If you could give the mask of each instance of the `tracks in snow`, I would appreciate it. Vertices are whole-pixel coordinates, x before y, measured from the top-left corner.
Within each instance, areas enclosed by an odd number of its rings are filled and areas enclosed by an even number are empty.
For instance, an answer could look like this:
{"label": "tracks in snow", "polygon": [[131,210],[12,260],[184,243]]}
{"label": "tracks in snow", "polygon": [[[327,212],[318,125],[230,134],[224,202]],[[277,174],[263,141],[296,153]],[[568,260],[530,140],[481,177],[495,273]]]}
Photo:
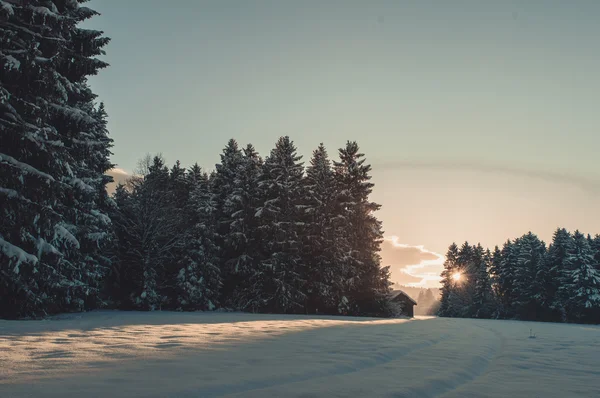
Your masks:
{"label": "tracks in snow", "polygon": [[[420,357],[435,357],[438,351],[447,353],[447,357],[441,356],[439,361],[443,361],[446,372],[428,372],[419,377],[402,380],[402,385],[388,396],[395,397],[438,397],[451,395],[486,373],[490,365],[501,352],[505,342],[501,334],[488,327],[477,325],[469,331],[468,346],[464,346],[465,342],[460,330],[447,326],[453,331],[423,340],[416,344],[414,338],[409,338],[400,346],[370,352],[368,348],[358,353],[354,352],[355,357],[336,365],[282,375],[275,374],[271,376],[203,388],[194,392],[200,396],[279,396],[286,392],[301,390],[306,386],[314,385],[313,390],[320,390],[320,385],[335,381],[343,385],[346,379],[349,384],[358,379],[368,381],[381,370],[388,369],[397,378],[402,376],[400,369],[410,367],[410,363],[417,363]],[[387,339],[383,345],[391,339],[402,340],[404,333],[409,331],[411,325],[396,325],[381,336]],[[350,341],[355,340],[350,332],[344,337]],[[330,352],[323,352],[322,356],[326,358]],[[188,395],[193,396],[193,391],[187,391]],[[306,396],[313,396],[307,392]]]}
{"label": "tracks in snow", "polygon": [[[328,367],[280,376],[268,377],[236,383],[230,383],[187,392],[191,395],[196,394],[203,397],[225,396],[235,394],[245,395],[253,391],[269,389],[296,383],[313,382],[336,376],[351,376],[356,373],[395,362],[413,353],[445,343],[448,338],[449,334],[443,334],[437,338],[423,341],[417,344],[407,341],[405,345],[372,353],[367,352],[363,355],[344,363]],[[386,337],[402,338],[402,328],[407,325],[397,324],[395,330],[396,334]],[[324,356],[333,352],[323,352]]]}

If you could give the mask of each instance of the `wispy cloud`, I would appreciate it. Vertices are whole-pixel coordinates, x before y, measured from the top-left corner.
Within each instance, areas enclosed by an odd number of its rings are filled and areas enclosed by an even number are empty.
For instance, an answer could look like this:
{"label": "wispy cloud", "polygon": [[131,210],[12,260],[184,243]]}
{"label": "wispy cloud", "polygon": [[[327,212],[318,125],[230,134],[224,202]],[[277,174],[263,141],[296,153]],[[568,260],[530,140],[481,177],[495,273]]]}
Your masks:
{"label": "wispy cloud", "polygon": [[556,183],[568,184],[577,186],[582,189],[596,194],[600,192],[600,176],[588,176],[572,173],[561,173],[553,171],[537,169],[516,167],[490,163],[473,161],[446,161],[442,160],[428,161],[419,160],[415,161],[403,160],[396,160],[373,163],[373,167],[377,170],[390,170],[409,169],[451,171],[469,171],[509,175],[520,177],[527,177],[546,181]]}
{"label": "wispy cloud", "polygon": [[116,187],[119,183],[125,183],[131,176],[131,174],[124,170],[120,168],[114,168],[105,173],[113,177],[114,182],[107,185],[107,190],[110,195],[115,191]]}
{"label": "wispy cloud", "polygon": [[438,285],[440,280],[440,274],[443,268],[444,256],[428,249],[421,245],[412,245],[399,242],[398,236],[391,236],[385,239],[382,254],[384,265],[391,265],[394,282],[410,286],[429,287],[433,287]]}
{"label": "wispy cloud", "polygon": [[107,173],[112,174],[126,175],[128,176],[131,174],[129,173],[123,169],[116,167],[112,169]]}

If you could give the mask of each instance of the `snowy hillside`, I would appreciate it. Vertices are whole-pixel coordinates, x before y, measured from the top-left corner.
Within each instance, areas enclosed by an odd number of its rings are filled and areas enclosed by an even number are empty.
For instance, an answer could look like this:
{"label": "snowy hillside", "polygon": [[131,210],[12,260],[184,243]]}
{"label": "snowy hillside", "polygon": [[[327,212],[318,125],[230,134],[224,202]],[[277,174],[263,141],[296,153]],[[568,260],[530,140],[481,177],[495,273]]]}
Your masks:
{"label": "snowy hillside", "polygon": [[[434,396],[457,397],[600,397],[600,327],[576,325],[462,319],[422,318],[413,321],[214,313],[179,313],[100,312],[63,316],[49,321],[0,321],[0,397],[74,397],[91,396],[128,397],[209,397],[213,396],[276,397],[388,396],[425,397]],[[536,335],[535,339],[529,338],[531,327]]]}

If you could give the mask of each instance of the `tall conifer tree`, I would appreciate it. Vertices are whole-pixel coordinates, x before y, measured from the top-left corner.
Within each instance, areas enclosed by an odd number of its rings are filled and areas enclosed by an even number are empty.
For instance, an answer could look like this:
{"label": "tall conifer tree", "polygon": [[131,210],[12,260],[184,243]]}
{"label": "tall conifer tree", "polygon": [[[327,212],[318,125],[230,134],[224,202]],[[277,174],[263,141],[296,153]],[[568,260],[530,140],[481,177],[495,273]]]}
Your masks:
{"label": "tall conifer tree", "polygon": [[349,268],[343,275],[350,275],[348,288],[349,292],[348,302],[350,312],[354,314],[384,314],[388,312],[388,297],[390,292],[389,267],[381,267],[379,251],[383,236],[382,225],[374,214],[381,206],[369,200],[374,185],[371,181],[371,166],[365,163],[364,154],[360,153],[357,142],[348,141],[345,147],[339,150],[339,161],[334,163],[336,186],[339,190],[339,198],[346,224],[346,234],[348,241],[350,254],[345,262]]}
{"label": "tall conifer tree", "polygon": [[[103,47],[110,41],[99,31],[83,29],[77,25],[97,14],[92,9],[79,6],[79,1],[61,2],[29,1],[4,4],[0,11],[0,58],[2,65],[0,81],[0,205],[2,222],[0,230],[0,317],[14,317],[88,308],[96,304],[99,288],[109,264],[100,251],[109,239],[110,223],[102,203],[105,197],[103,173],[111,166],[108,159],[111,142],[106,133],[104,108],[92,105],[95,98],[87,83],[87,78],[108,65],[94,57],[103,54]],[[89,164],[83,161],[88,150],[92,153]]]}
{"label": "tall conifer tree", "polygon": [[223,300],[228,306],[238,309],[247,310],[253,301],[254,289],[250,282],[250,278],[257,269],[260,258],[259,253],[258,224],[256,214],[259,203],[259,180],[261,176],[263,161],[252,145],[248,144],[243,151],[243,157],[234,181],[231,193],[225,201],[223,214],[230,215],[229,231],[223,240],[225,246],[224,255],[224,279]]}
{"label": "tall conifer tree", "polygon": [[297,155],[295,146],[288,136],[280,138],[264,163],[259,184],[259,204],[257,208],[258,234],[261,241],[260,248],[260,263],[250,280],[255,291],[254,309],[271,312],[287,313],[302,312],[306,297],[303,289],[306,282],[306,271],[300,256],[301,243],[299,234],[303,226],[300,215],[301,209],[301,195],[303,171],[301,156]]}

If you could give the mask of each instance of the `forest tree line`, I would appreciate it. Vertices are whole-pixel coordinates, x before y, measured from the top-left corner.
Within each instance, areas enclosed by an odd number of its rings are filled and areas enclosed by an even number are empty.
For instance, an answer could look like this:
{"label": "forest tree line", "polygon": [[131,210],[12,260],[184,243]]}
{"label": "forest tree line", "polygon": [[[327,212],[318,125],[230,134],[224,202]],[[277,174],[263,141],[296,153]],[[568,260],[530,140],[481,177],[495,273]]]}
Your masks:
{"label": "forest tree line", "polygon": [[548,246],[534,234],[530,232],[516,239],[507,241],[502,248],[497,247],[492,251],[484,249],[480,244],[473,246],[466,242],[460,247],[453,243],[448,250],[442,274],[442,288],[439,315],[449,317],[493,318],[564,322],[600,323],[600,234],[593,237],[577,231],[571,233],[562,227],[553,233],[552,242]]}
{"label": "forest tree line", "polygon": [[368,200],[371,192],[370,169],[354,141],[339,150],[339,160],[332,163],[323,144],[315,150],[306,171],[290,137],[281,137],[264,161],[250,144],[241,150],[235,140],[230,140],[221,154],[221,160],[212,173],[204,172],[197,164],[186,170],[178,162],[169,169],[160,155],[146,160],[139,176],[132,178],[128,184],[118,186],[114,195],[115,205],[110,215],[116,231],[114,265],[108,281],[112,306],[125,309],[213,310],[219,308],[256,312],[367,315],[388,315],[387,302],[390,286],[388,269],[380,267],[379,247],[382,240],[381,223],[373,214],[380,206]]}
{"label": "forest tree line", "polygon": [[109,65],[100,60],[109,39],[100,31],[81,28],[80,23],[98,14],[78,1],[52,1],[2,2],[0,9],[0,271],[0,318],[17,318],[98,308],[208,310],[221,308],[263,312],[385,315],[389,280],[388,268],[380,268],[381,224],[372,213],[380,207],[371,201],[370,169],[353,141],[340,150],[340,159],[332,164],[322,146],[317,149],[306,171],[290,138],[282,137],[265,160],[249,145],[241,150],[233,140],[228,143],[214,172],[203,171],[196,165],[186,170],[177,163],[170,170],[159,156],[146,163],[144,171],[109,197],[105,186],[112,181],[106,173],[115,166],[110,161],[112,142],[107,129],[107,113],[89,86],[88,79]]}

